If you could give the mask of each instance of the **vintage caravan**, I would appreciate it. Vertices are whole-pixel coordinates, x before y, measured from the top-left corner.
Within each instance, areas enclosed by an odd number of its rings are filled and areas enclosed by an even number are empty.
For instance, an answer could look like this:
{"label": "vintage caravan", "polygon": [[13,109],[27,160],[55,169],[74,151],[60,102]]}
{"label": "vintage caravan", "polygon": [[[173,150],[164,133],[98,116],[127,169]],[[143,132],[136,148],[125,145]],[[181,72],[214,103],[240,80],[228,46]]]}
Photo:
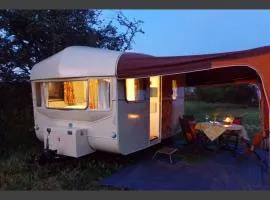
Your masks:
{"label": "vintage caravan", "polygon": [[242,51],[203,55],[158,57],[135,53],[120,52],[88,47],[73,46],[67,48],[35,65],[31,72],[31,78],[36,136],[44,143],[45,149],[53,151],[60,155],[75,157],[83,156],[96,151],[106,151],[126,155],[150,147],[179,132],[178,119],[184,112],[184,87],[189,86],[231,83],[231,84],[248,83],[256,84],[260,90],[261,94],[262,124],[264,136],[268,136],[269,132],[270,68],[269,69],[270,51],[269,46]]}
{"label": "vintage caravan", "polygon": [[150,76],[134,78],[130,72],[130,78],[119,78],[117,72],[121,61],[125,66],[126,59],[130,60],[130,56],[151,57],[146,55],[113,51],[87,47],[73,46],[67,48],[56,54],[36,64],[31,71],[31,79],[36,136],[42,141],[44,141],[44,146],[60,155],[75,157],[80,157],[91,153],[98,150],[111,152],[126,155],[144,149],[161,142],[161,140],[170,136],[178,131],[178,127],[177,118],[183,114],[184,89],[180,87],[181,77],[176,80],[172,77],[164,79],[162,76]]}

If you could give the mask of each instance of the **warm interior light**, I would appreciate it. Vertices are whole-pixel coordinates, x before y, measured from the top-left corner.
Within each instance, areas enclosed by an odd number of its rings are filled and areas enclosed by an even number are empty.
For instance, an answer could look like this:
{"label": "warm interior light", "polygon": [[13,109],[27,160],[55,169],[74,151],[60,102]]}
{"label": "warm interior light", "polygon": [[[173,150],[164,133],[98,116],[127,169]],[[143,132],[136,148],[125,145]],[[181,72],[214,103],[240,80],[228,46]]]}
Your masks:
{"label": "warm interior light", "polygon": [[109,109],[110,105],[110,80],[108,79],[90,79],[89,82],[89,108],[92,110],[104,110]]}
{"label": "warm interior light", "polygon": [[128,101],[135,101],[135,79],[126,79],[126,97]]}
{"label": "warm interior light", "polygon": [[227,123],[231,122],[231,119],[228,117],[226,117],[224,121],[225,122],[229,122]]}
{"label": "warm interior light", "polygon": [[173,91],[172,98],[174,100],[176,100],[177,96],[177,80],[172,80],[172,93]]}
{"label": "warm interior light", "polygon": [[68,108],[77,109],[82,109],[86,108],[86,94],[87,82],[85,81],[68,81],[62,82],[64,81],[58,82],[49,82],[48,87],[48,95],[47,106],[50,108],[65,108],[70,109]]}
{"label": "warm interior light", "polygon": [[226,125],[230,125],[233,121],[233,119],[229,117],[226,117],[224,121],[225,126]]}
{"label": "warm interior light", "polygon": [[128,118],[131,119],[136,119],[140,117],[138,114],[128,114]]}
{"label": "warm interior light", "polygon": [[92,109],[98,109],[99,95],[98,96],[99,91],[98,84],[98,79],[93,79],[89,80],[89,108]]}

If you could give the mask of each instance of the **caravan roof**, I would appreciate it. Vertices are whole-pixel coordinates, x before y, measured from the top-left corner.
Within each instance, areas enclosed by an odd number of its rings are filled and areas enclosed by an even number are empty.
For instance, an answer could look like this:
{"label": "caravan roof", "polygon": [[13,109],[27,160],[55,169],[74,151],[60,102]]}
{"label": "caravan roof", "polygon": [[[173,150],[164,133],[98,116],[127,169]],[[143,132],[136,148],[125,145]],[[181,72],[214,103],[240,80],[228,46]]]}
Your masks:
{"label": "caravan roof", "polygon": [[31,80],[43,79],[66,78],[76,77],[97,76],[116,76],[116,69],[118,60],[122,52],[101,49],[89,47],[79,46],[72,46],[66,48],[52,56],[36,64],[33,68],[31,72]]}

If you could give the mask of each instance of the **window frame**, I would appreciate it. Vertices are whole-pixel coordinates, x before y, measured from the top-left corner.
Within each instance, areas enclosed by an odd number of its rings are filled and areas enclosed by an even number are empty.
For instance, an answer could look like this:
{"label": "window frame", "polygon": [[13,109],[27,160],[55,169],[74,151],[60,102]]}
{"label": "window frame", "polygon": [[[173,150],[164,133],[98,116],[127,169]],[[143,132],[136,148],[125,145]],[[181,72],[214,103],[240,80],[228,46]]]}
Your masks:
{"label": "window frame", "polygon": [[[54,79],[47,80],[33,81],[35,83],[39,82],[41,85],[41,97],[42,103],[41,107],[35,107],[38,108],[44,108],[54,110],[71,110],[71,111],[75,110],[79,110],[79,111],[83,110],[93,112],[107,112],[112,110],[113,98],[112,99],[113,89],[113,77],[109,76],[105,76],[107,77],[90,77],[84,78],[86,77],[78,78],[72,78],[68,79],[64,78]],[[87,105],[86,108],[82,109],[74,108],[56,108],[48,107],[47,103],[48,101],[48,83],[53,82],[64,82],[66,81],[87,81],[86,93],[87,95],[86,100]],[[96,109],[94,110],[89,108],[89,80],[92,79],[107,79],[110,81],[109,88],[109,106],[111,106],[107,109]]]}

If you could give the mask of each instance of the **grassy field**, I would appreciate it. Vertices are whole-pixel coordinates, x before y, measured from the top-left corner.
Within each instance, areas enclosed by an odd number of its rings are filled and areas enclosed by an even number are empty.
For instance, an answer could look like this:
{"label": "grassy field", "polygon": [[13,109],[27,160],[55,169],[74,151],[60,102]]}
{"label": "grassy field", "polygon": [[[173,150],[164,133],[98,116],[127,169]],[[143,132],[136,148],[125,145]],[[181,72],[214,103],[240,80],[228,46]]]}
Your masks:
{"label": "grassy field", "polygon": [[38,155],[42,150],[38,147],[34,148],[25,150],[27,151],[15,152],[12,156],[0,160],[0,190],[125,190],[123,189],[99,186],[98,182],[102,179],[121,169],[122,167],[135,161],[137,159],[125,158],[118,155],[99,152],[93,154],[79,159],[68,158],[56,161],[49,165],[40,166],[34,159],[34,155]]}
{"label": "grassy field", "polygon": [[218,114],[218,120],[223,120],[225,115],[226,116],[230,115],[234,116],[238,116],[242,117],[243,121],[243,125],[244,125],[248,133],[249,137],[253,137],[255,133],[257,133],[261,128],[261,113],[258,107],[249,107],[238,105],[229,104],[221,103],[212,103],[198,102],[194,102],[190,101],[192,102],[185,102],[185,114],[190,115],[194,115],[196,120],[201,121],[205,120],[205,115],[211,116],[214,112]]}
{"label": "grassy field", "polygon": [[[63,161],[59,161],[47,166],[40,166],[34,161],[36,156],[42,151],[43,144],[37,141],[33,133],[28,136],[24,136],[19,133],[21,139],[18,139],[16,135],[13,136],[13,140],[9,143],[19,144],[14,149],[6,148],[8,152],[0,157],[0,190],[123,190],[123,189],[99,186],[98,182],[105,177],[109,176],[127,165],[138,161],[147,153],[151,154],[155,151],[150,149],[125,157],[118,155],[100,152],[98,152],[80,159],[71,159]],[[185,107],[185,114],[194,114],[197,120],[203,120],[205,114],[211,114],[216,111],[220,117],[227,114],[231,114],[235,116],[239,116],[243,117],[244,123],[250,136],[260,129],[260,113],[258,108],[246,108],[228,104],[211,104],[200,102],[186,102]]]}
{"label": "grassy field", "polygon": [[153,155],[158,146],[153,147],[127,156],[123,156],[115,154],[103,152],[96,152],[90,155],[78,159],[70,158],[66,158],[58,160],[49,165],[39,165],[36,159],[42,150],[43,144],[38,141],[34,138],[33,139],[35,144],[31,147],[27,146],[23,146],[15,151],[6,156],[0,157],[0,190],[128,190],[124,188],[118,188],[103,186],[99,184],[100,180],[111,175],[126,166],[137,162],[147,155]]}

